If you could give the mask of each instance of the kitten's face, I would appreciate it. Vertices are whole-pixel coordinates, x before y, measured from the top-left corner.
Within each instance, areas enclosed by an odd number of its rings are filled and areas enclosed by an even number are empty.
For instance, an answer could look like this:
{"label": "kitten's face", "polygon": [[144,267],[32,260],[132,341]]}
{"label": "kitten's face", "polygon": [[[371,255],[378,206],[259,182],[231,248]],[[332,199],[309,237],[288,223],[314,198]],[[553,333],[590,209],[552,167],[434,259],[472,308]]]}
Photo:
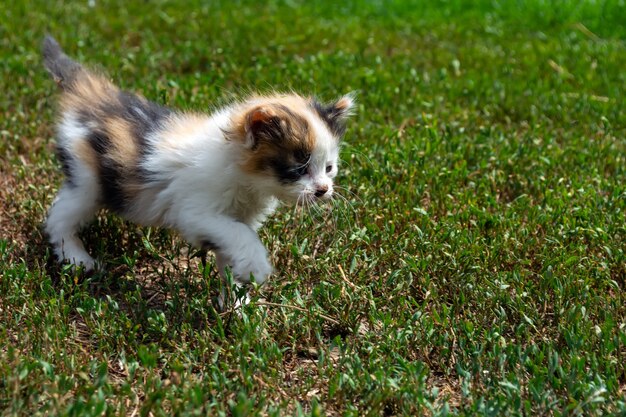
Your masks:
{"label": "kitten's face", "polygon": [[350,113],[353,103],[352,96],[346,96],[331,105],[325,106],[313,100],[306,100],[298,96],[282,96],[268,99],[252,106],[245,114],[243,122],[243,133],[246,151],[243,167],[247,172],[254,174],[267,190],[283,201],[297,203],[306,203],[321,199],[330,199],[333,193],[333,181],[338,171],[339,141],[345,130],[345,122]]}
{"label": "kitten's face", "polygon": [[283,200],[291,202],[306,203],[319,199],[330,199],[333,193],[333,181],[338,171],[339,138],[333,137],[325,126],[316,119],[311,124],[311,134],[315,139],[311,141],[311,149],[290,151],[284,153],[282,158],[272,161],[271,170],[277,184],[277,196]]}

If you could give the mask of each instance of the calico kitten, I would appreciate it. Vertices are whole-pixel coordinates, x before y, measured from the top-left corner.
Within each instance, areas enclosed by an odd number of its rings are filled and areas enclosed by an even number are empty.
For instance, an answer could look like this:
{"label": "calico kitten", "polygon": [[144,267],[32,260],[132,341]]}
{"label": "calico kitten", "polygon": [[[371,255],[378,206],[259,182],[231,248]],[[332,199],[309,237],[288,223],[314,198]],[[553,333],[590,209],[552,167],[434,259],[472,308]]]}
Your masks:
{"label": "calico kitten", "polygon": [[172,227],[195,247],[214,250],[221,274],[229,265],[238,284],[251,282],[263,283],[272,272],[267,252],[256,232],[262,223],[275,209],[279,200],[290,203],[307,202],[330,198],[333,193],[333,179],[337,174],[339,139],[345,131],[345,122],[353,107],[353,97],[347,94],[328,106],[293,93],[255,96],[208,114],[181,112],[155,104],[138,95],[122,91],[103,76],[88,70],[68,57],[53,38],[48,36],[42,45],[45,66],[61,89],[59,120],[57,128],[57,151],[66,179],[49,211],[45,227],[58,260],[93,269],[96,262],[86,251],[77,233],[81,225],[93,218],[97,210],[103,207],[141,225]]}

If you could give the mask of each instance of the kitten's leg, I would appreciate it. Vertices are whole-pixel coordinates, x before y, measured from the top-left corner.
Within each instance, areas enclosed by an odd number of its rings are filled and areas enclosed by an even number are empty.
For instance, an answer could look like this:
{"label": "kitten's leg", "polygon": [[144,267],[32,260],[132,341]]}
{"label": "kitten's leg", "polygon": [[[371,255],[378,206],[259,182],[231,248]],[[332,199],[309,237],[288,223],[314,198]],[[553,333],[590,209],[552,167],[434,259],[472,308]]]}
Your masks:
{"label": "kitten's leg", "polygon": [[[226,285],[225,267],[231,266],[234,284],[238,286],[243,286],[249,283],[253,276],[256,284],[262,284],[272,272],[272,267],[268,259],[267,252],[257,234],[251,227],[228,216],[195,212],[187,210],[180,210],[181,215],[177,220],[177,227],[186,239],[195,246],[209,247],[216,252],[219,271]],[[222,305],[225,299],[222,294]]]}
{"label": "kitten's leg", "polygon": [[77,266],[82,264],[86,270],[94,269],[95,261],[86,251],[82,242],[77,235],[79,228],[93,217],[98,208],[98,189],[96,185],[85,182],[79,186],[66,182],[59,192],[49,211],[45,227],[57,258],[61,261],[65,260]]}
{"label": "kitten's leg", "polygon": [[236,297],[240,289],[245,285],[236,279],[232,280],[232,284],[235,288],[231,287],[231,283],[227,275],[227,267],[233,263],[227,257],[220,252],[216,252],[216,262],[219,273],[222,279],[222,286],[218,300],[219,309],[224,312],[227,307],[239,308],[241,305],[245,305],[250,302],[250,298],[247,292],[245,294],[243,298]]}

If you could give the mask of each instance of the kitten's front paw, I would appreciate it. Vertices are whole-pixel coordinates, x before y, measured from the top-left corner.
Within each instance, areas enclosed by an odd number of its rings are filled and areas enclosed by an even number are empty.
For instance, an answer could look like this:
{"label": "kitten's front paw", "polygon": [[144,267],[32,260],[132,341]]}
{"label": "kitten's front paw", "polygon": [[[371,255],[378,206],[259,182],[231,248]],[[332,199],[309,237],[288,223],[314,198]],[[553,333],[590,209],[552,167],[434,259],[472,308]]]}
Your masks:
{"label": "kitten's front paw", "polygon": [[93,258],[89,257],[90,258],[83,259],[78,262],[73,262],[75,266],[78,265],[78,267],[83,267],[85,272],[91,272],[97,269],[97,266],[96,262]]}
{"label": "kitten's front paw", "polygon": [[249,304],[250,300],[250,296],[245,288],[243,290],[243,296],[241,293],[241,284],[235,283],[234,287],[228,288],[224,285],[217,299],[219,311],[224,312],[231,307],[235,310],[237,310],[242,306]]}
{"label": "kitten's front paw", "polygon": [[91,272],[97,269],[97,264],[95,260],[86,254],[80,254],[78,255],[69,257],[69,256],[60,257],[60,262],[66,262],[70,264],[73,270],[77,270],[82,268],[83,272]]}
{"label": "kitten's front paw", "polygon": [[260,285],[264,283],[267,278],[272,274],[273,269],[265,254],[263,256],[255,259],[249,259],[241,260],[233,266],[233,274],[238,281],[243,282],[251,282],[253,281]]}

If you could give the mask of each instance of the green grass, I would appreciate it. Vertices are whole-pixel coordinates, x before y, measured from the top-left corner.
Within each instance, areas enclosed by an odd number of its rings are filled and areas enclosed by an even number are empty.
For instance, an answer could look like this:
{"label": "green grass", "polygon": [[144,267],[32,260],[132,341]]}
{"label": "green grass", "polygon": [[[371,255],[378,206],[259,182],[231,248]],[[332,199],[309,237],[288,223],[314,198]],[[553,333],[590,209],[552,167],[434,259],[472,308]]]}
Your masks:
{"label": "green grass", "polygon": [[[626,393],[626,7],[623,1],[458,1],[314,2],[139,2],[6,2],[0,15],[0,408],[2,415],[351,415],[626,415]],[[83,234],[91,252],[107,262],[107,272],[82,279],[54,263],[40,225],[62,179],[52,151],[55,86],[42,68],[38,49],[46,30],[56,36],[70,54],[105,71],[122,86],[174,107],[207,110],[248,91],[274,89],[314,93],[328,100],[350,91],[358,92],[358,113],[347,130],[339,180],[345,198],[311,213],[285,207],[261,231],[277,271],[272,281],[254,294],[253,302],[239,313],[218,314],[212,306],[218,287],[214,269],[203,270],[187,245],[168,231],[136,227],[104,213]]]}

